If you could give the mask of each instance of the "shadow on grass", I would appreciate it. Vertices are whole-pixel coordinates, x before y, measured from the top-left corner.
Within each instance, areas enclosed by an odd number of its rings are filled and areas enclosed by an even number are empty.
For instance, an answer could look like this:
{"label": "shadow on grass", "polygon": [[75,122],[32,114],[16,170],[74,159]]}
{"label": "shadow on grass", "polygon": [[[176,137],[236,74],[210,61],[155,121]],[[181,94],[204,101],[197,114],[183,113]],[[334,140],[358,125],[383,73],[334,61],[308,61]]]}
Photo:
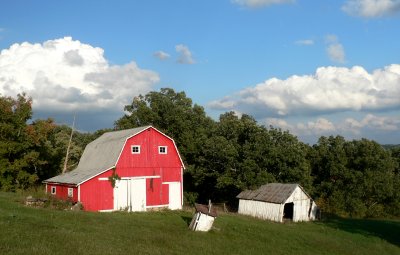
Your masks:
{"label": "shadow on grass", "polygon": [[327,226],[338,229],[353,233],[361,234],[365,236],[375,236],[385,240],[390,243],[400,247],[400,221],[392,220],[384,220],[362,219],[349,219],[337,217],[331,217],[321,222],[321,223]]}
{"label": "shadow on grass", "polygon": [[189,227],[189,226],[191,222],[192,218],[187,216],[182,216],[180,217],[184,220],[188,227]]}

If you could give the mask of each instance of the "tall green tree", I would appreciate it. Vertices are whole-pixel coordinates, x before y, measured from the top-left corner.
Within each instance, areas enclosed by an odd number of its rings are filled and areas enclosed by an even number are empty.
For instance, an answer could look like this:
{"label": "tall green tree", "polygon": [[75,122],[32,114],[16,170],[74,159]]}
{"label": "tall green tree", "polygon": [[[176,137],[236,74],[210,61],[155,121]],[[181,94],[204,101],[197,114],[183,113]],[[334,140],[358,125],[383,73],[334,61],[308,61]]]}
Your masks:
{"label": "tall green tree", "polygon": [[168,135],[174,138],[181,153],[184,157],[186,162],[190,165],[193,161],[196,154],[201,148],[201,141],[205,138],[209,136],[210,131],[213,127],[213,120],[206,115],[203,107],[193,103],[191,99],[187,97],[184,92],[176,92],[172,89],[168,88],[163,88],[158,92],[150,92],[144,96],[142,95],[135,97],[130,105],[125,106],[125,111],[129,113],[115,122],[116,129],[124,129],[148,125],[153,125]]}
{"label": "tall green tree", "polygon": [[17,98],[5,97],[0,97],[0,189],[5,190],[25,189],[34,183],[38,180],[38,169],[45,163],[40,159],[38,151],[32,150],[32,137],[27,131],[27,121],[32,117],[32,99],[24,94],[19,94]]}
{"label": "tall green tree", "polygon": [[396,163],[390,153],[377,143],[366,139],[350,141],[346,141],[343,137],[338,136],[334,137],[332,136],[328,138],[324,137],[320,138],[318,144],[313,147],[313,155],[310,159],[312,163],[313,173],[315,180],[316,194],[319,198],[319,202],[325,211],[345,216],[349,215],[359,217],[384,216],[388,211],[387,205],[393,203],[396,187],[396,173],[395,175]]}

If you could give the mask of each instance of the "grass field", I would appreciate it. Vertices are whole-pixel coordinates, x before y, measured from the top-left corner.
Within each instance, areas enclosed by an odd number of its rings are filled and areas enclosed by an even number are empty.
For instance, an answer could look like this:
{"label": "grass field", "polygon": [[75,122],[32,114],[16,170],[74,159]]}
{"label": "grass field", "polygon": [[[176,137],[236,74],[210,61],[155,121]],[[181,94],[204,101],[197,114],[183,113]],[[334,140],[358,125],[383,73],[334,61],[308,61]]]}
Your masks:
{"label": "grass field", "polygon": [[169,211],[138,213],[97,213],[66,211],[26,207],[21,202],[21,195],[0,192],[0,254],[162,254],[352,254],[400,254],[400,221],[390,220],[361,220],[336,218],[312,223],[290,223],[282,224],[259,220],[248,217],[231,214],[223,214],[216,219],[213,230],[207,233],[193,232],[187,229],[193,213],[186,211]]}

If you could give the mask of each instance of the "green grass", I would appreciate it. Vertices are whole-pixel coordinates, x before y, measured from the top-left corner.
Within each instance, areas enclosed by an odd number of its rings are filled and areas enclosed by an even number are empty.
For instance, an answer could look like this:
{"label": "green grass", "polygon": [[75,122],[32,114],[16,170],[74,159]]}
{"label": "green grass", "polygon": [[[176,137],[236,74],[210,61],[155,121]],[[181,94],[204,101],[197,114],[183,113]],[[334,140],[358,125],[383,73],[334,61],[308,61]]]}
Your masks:
{"label": "green grass", "polygon": [[188,229],[188,223],[191,219],[193,213],[184,211],[168,211],[141,213],[98,213],[63,211],[27,207],[21,204],[21,195],[0,192],[0,254],[186,254],[352,254],[400,254],[400,222],[387,220],[365,220],[343,219],[336,218],[320,222],[279,224],[238,215],[226,214],[219,216],[214,223],[214,229],[207,233],[193,232]]}

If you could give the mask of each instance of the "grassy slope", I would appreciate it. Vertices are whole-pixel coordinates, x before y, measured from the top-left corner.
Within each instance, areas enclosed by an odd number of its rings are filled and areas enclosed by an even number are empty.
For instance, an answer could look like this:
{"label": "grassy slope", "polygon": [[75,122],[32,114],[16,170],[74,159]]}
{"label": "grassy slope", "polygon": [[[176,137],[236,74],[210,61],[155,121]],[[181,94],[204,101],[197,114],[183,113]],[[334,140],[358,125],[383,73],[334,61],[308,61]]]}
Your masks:
{"label": "grassy slope", "polygon": [[222,215],[218,217],[214,225],[215,229],[207,233],[192,232],[188,230],[187,225],[191,218],[191,212],[173,211],[141,213],[96,213],[63,211],[29,208],[20,203],[20,199],[17,195],[8,193],[0,193],[0,254],[7,254],[352,254],[400,254],[400,221],[346,220],[338,219],[315,223],[279,224],[237,215]]}

